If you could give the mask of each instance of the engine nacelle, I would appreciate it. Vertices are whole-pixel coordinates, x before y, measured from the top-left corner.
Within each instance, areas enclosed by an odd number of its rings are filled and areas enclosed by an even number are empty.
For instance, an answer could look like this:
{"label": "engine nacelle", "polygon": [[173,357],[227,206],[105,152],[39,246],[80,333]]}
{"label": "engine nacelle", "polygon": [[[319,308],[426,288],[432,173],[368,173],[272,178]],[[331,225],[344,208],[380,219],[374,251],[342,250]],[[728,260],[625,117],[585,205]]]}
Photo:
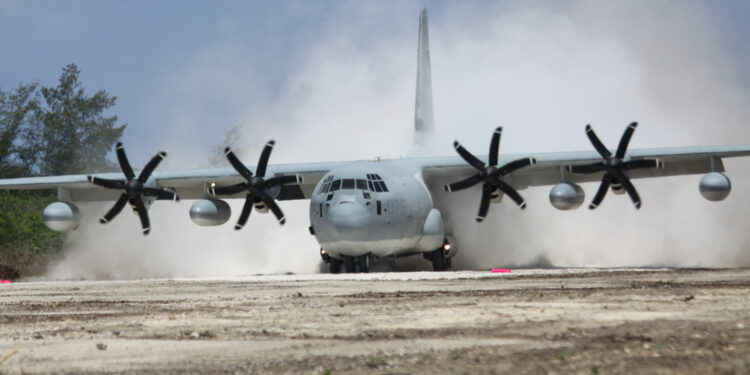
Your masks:
{"label": "engine nacelle", "polygon": [[196,201],[191,207],[189,212],[191,220],[195,223],[201,226],[215,226],[223,224],[231,217],[231,208],[227,203],[221,200],[212,198],[207,198]]}
{"label": "engine nacelle", "polygon": [[65,202],[54,202],[45,208],[42,214],[45,224],[51,229],[57,231],[68,231],[77,229],[80,221],[80,215],[78,207],[71,203]]}
{"label": "engine nacelle", "polygon": [[568,183],[560,183],[552,187],[549,195],[550,203],[556,208],[560,210],[570,210],[578,208],[583,203],[585,196],[583,189],[579,185]]}
{"label": "engine nacelle", "polygon": [[702,177],[700,181],[699,188],[701,195],[706,199],[710,201],[722,201],[728,196],[731,190],[731,183],[728,177],[722,173],[718,172],[710,172]]}

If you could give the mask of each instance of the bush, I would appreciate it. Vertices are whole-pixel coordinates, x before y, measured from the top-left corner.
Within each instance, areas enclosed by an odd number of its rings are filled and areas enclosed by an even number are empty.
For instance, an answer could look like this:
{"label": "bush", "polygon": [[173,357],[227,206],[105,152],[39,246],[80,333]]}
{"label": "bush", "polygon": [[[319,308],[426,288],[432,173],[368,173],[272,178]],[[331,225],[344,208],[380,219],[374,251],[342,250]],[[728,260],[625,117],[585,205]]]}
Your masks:
{"label": "bush", "polygon": [[46,227],[43,221],[41,213],[47,205],[57,200],[56,194],[48,191],[0,191],[0,255],[0,279],[13,279],[27,276],[39,271],[48,260],[59,252],[65,237],[64,233],[54,231]]}

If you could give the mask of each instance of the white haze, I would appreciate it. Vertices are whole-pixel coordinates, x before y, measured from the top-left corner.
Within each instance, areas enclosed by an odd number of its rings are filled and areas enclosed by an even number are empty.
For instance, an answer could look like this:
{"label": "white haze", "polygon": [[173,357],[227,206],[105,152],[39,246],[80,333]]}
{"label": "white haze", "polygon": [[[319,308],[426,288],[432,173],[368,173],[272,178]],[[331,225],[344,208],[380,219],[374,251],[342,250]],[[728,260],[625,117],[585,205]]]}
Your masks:
{"label": "white haze", "polygon": [[[607,146],[614,148],[627,124],[635,120],[641,124],[631,142],[632,148],[750,143],[748,92],[734,83],[736,70],[707,10],[689,2],[576,2],[552,5],[529,3],[509,5],[450,3],[438,14],[430,13],[430,36],[438,154],[451,155],[451,141],[458,139],[476,154],[486,154],[492,129],[504,125],[501,154],[591,149],[583,128],[590,122]],[[224,130],[241,123],[243,138],[236,141],[244,163],[254,164],[266,139],[277,139],[271,163],[367,159],[375,156],[396,157],[408,154],[412,139],[418,3],[347,3],[332,12],[315,43],[289,53],[296,59],[280,87],[271,94],[252,84],[265,74],[252,65],[260,51],[242,46],[240,38],[195,51],[195,57],[156,84],[153,109],[155,121],[170,128],[174,136],[161,142],[171,154],[160,170],[205,166],[214,145],[206,139],[220,141]],[[479,202],[479,189],[435,197],[449,209],[461,251],[453,266],[472,268],[507,265],[550,264],[557,266],[749,266],[750,252],[745,246],[747,225],[743,215],[750,206],[750,160],[724,160],[735,189],[725,202],[709,203],[700,197],[697,187],[700,175],[635,181],[644,205],[637,212],[627,197],[608,194],[600,209],[560,212],[549,206],[549,186],[521,191],[530,207],[522,212],[509,200],[491,207],[489,219],[479,226],[473,221]],[[312,273],[319,268],[318,245],[308,233],[307,201],[281,202],[289,223],[280,228],[272,216],[253,213],[243,231],[232,230],[242,202],[232,201],[233,216],[224,227],[202,228],[191,223],[187,214],[191,202],[180,203],[156,202],[151,208],[152,232],[147,238],[140,235],[138,217],[125,211],[107,226],[95,222],[111,205],[84,205],[85,222],[69,239],[65,256],[49,269],[50,278],[113,278],[209,276],[283,272]],[[234,123],[214,124],[208,114],[219,109],[233,116]],[[584,184],[587,205],[598,184]],[[144,164],[151,155],[132,155],[133,164]]]}

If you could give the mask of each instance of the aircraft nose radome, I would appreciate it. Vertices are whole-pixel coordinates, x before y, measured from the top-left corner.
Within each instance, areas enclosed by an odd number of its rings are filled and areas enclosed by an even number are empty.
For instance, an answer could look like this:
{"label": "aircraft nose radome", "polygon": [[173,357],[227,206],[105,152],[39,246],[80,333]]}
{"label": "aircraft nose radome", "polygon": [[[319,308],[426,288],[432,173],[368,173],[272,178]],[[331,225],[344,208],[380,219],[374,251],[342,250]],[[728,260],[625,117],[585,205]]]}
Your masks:
{"label": "aircraft nose radome", "polygon": [[337,204],[331,206],[327,213],[328,220],[339,230],[351,230],[364,227],[369,221],[369,213],[364,206],[357,204]]}

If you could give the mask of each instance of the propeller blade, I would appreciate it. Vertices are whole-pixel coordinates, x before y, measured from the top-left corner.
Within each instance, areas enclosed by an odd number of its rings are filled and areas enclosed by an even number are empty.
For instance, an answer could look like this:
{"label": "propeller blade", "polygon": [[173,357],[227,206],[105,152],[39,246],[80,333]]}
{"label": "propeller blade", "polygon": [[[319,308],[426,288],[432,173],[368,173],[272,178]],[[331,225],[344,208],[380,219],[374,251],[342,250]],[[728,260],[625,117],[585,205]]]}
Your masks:
{"label": "propeller blade", "polygon": [[253,196],[250,194],[248,194],[245,201],[243,208],[237,223],[235,226],[235,230],[242,229],[246,222],[252,210],[253,204]]}
{"label": "propeller blade", "polygon": [[568,166],[568,170],[573,173],[581,173],[586,174],[600,172],[606,168],[604,162],[595,163],[586,165],[582,165]]}
{"label": "propeller blade", "polygon": [[629,170],[629,169],[652,168],[662,168],[663,166],[662,161],[655,159],[640,159],[638,160],[634,160],[624,163],[624,168]]}
{"label": "propeller blade", "polygon": [[150,224],[148,214],[143,202],[140,198],[135,198],[131,200],[135,207],[141,222],[142,226],[143,235],[148,235],[150,231]]}
{"label": "propeller blade", "polygon": [[535,164],[536,160],[532,157],[524,158],[513,161],[506,164],[498,170],[499,174],[502,176],[524,167]]}
{"label": "propeller blade", "polygon": [[489,209],[491,194],[493,187],[490,185],[485,183],[483,186],[483,190],[478,213],[476,220],[478,222],[482,222],[485,218]]}
{"label": "propeller blade", "polygon": [[603,144],[599,139],[591,126],[587,124],[586,127],[586,133],[590,141],[595,148],[600,154],[602,156],[606,159],[610,157],[611,153]]}
{"label": "propeller blade", "polygon": [[121,189],[119,190],[125,189],[125,182],[121,180],[114,180],[99,178],[90,175],[86,177],[90,183],[103,187],[113,189]]}
{"label": "propeller blade", "polygon": [[234,185],[222,187],[216,187],[212,190],[214,195],[231,195],[247,190],[247,182],[243,182]]}
{"label": "propeller blade", "polygon": [[300,175],[286,175],[284,176],[280,176],[274,177],[265,181],[265,185],[267,188],[286,184],[300,184],[304,181]]}
{"label": "propeller blade", "polygon": [[157,200],[172,200],[176,202],[180,200],[179,195],[174,191],[170,189],[145,187],[142,190],[144,195],[157,197]]}
{"label": "propeller blade", "polygon": [[249,181],[253,175],[251,171],[245,167],[239,159],[238,159],[228,146],[225,149],[225,155],[230,163],[239,174],[244,178]]}
{"label": "propeller blade", "polygon": [[127,194],[123,193],[110,210],[100,219],[100,223],[105,224],[112,220],[116,215],[120,213],[123,208],[128,201],[129,198]]}
{"label": "propeller blade", "polygon": [[472,176],[460,181],[456,182],[452,184],[448,184],[444,185],[444,189],[448,192],[453,192],[461,190],[466,189],[475,185],[482,181],[484,179],[478,174],[473,176]]}
{"label": "propeller blade", "polygon": [[513,200],[522,209],[526,209],[526,203],[524,199],[520,195],[513,187],[501,180],[497,181],[499,189]]}
{"label": "propeller blade", "polygon": [[273,212],[277,219],[280,225],[284,225],[286,220],[284,215],[280,208],[274,200],[274,199],[269,196],[265,194],[261,197],[263,201],[269,209]]}
{"label": "propeller blade", "polygon": [[490,146],[489,155],[489,166],[496,166],[498,162],[499,146],[501,136],[502,132],[502,127],[497,127],[492,137]]}
{"label": "propeller blade", "polygon": [[138,179],[141,183],[145,183],[148,179],[154,170],[158,165],[167,155],[165,151],[160,151],[150,160],[141,172]]}
{"label": "propeller blade", "polygon": [[605,174],[602,179],[602,181],[596,194],[592,202],[589,207],[589,209],[594,209],[598,207],[603,199],[610,185],[610,179],[609,175]]}
{"label": "propeller blade", "polygon": [[122,142],[118,142],[116,145],[116,155],[120,166],[122,171],[128,180],[132,180],[135,176],[132,168],[126,156]]}
{"label": "propeller blade", "polygon": [[275,140],[268,141],[263,150],[259,159],[258,164],[256,170],[256,175],[260,177],[264,177],[265,175],[266,169],[271,152],[275,144]]}
{"label": "propeller blade", "polygon": [[637,126],[637,122],[632,122],[626,129],[621,139],[615,154],[616,157],[622,159],[625,155],[631,138]]}
{"label": "propeller blade", "polygon": [[630,181],[629,177],[624,176],[619,180],[623,187],[630,197],[636,209],[640,209],[641,203],[640,198],[636,190]]}
{"label": "propeller blade", "polygon": [[485,168],[485,164],[477,158],[467,150],[457,141],[454,142],[454,147],[458,153],[464,160],[477,169],[481,171]]}

